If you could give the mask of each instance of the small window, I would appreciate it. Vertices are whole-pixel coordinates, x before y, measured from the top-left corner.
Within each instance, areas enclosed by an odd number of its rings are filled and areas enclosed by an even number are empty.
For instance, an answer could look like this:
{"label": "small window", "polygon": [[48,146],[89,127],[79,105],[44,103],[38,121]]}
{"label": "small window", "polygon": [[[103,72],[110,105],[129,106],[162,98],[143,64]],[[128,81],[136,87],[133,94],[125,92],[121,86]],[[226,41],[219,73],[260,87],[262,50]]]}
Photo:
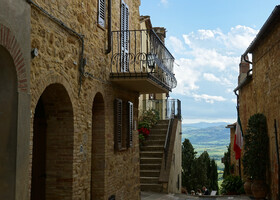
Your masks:
{"label": "small window", "polygon": [[98,24],[104,28],[105,26],[105,0],[99,0],[99,4],[98,17]]}

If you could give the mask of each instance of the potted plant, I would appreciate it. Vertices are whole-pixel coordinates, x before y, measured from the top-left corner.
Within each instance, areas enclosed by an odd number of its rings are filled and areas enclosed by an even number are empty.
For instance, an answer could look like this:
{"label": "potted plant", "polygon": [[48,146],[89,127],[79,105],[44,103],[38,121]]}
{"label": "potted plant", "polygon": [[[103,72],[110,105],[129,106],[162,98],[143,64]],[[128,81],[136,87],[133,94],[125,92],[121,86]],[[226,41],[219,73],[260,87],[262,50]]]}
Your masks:
{"label": "potted plant", "polygon": [[244,192],[243,183],[240,177],[239,176],[229,175],[223,180],[223,181],[221,185],[222,189],[221,192],[222,194],[231,195],[243,194]]}
{"label": "potted plant", "polygon": [[159,114],[156,110],[152,109],[151,109],[143,112],[140,118],[140,120],[138,124],[139,141],[139,145],[140,149],[144,144],[144,142],[147,138],[149,136],[151,127],[155,125],[158,122],[159,118]]}
{"label": "potted plant", "polygon": [[249,118],[248,123],[247,133],[244,137],[245,144],[243,149],[245,150],[242,161],[243,161],[244,172],[247,177],[252,177],[253,181],[251,189],[253,194],[255,198],[265,198],[267,193],[267,188],[265,183],[266,179],[266,169],[268,161],[268,143],[269,141],[267,132],[267,128],[266,117],[262,114],[258,113],[253,115]]}

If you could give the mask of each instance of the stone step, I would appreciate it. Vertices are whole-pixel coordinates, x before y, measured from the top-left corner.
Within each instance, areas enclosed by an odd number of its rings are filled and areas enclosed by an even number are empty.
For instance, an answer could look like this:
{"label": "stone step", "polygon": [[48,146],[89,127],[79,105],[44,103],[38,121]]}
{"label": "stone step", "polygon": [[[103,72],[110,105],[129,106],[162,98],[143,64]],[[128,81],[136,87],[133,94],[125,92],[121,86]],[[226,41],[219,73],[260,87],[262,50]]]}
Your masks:
{"label": "stone step", "polygon": [[162,145],[151,145],[147,146],[143,146],[141,147],[141,151],[163,151],[164,150],[164,146]]}
{"label": "stone step", "polygon": [[166,136],[164,135],[156,135],[150,134],[147,140],[148,141],[153,140],[151,141],[156,140],[165,140]]}
{"label": "stone step", "polygon": [[154,126],[150,129],[152,130],[157,129],[163,129],[167,130],[168,128],[168,124],[158,124]]}
{"label": "stone step", "polygon": [[141,184],[141,191],[145,191],[158,192],[162,192],[162,186],[161,184],[157,184],[145,183],[146,184]]}
{"label": "stone step", "polygon": [[159,124],[168,124],[169,122],[169,120],[160,120],[156,123]]}
{"label": "stone step", "polygon": [[140,177],[159,177],[160,173],[160,170],[141,170],[140,168]]}
{"label": "stone step", "polygon": [[150,134],[155,135],[155,134],[158,135],[166,135],[167,131],[167,129],[151,129],[151,130]]}
{"label": "stone step", "polygon": [[162,162],[162,158],[155,158],[143,157],[141,158],[140,159],[140,164],[161,164]]}
{"label": "stone step", "polygon": [[143,146],[156,146],[156,145],[160,146],[164,146],[165,142],[165,140],[147,140],[145,141]]}
{"label": "stone step", "polygon": [[149,183],[158,184],[159,180],[159,177],[140,177],[140,183],[142,184]]}
{"label": "stone step", "polygon": [[161,151],[141,151],[140,154],[140,158],[144,157],[155,158],[162,158],[163,154],[163,152]]}
{"label": "stone step", "polygon": [[161,168],[161,164],[140,164],[140,169],[143,170],[160,170]]}

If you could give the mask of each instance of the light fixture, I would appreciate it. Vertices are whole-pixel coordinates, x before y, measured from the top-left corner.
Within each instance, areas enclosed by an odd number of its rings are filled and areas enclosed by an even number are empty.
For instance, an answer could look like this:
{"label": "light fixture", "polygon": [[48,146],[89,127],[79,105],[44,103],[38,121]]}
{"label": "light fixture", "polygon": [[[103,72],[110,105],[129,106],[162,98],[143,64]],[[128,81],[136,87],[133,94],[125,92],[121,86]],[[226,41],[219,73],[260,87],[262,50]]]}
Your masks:
{"label": "light fixture", "polygon": [[37,48],[33,48],[35,49],[32,49],[31,54],[32,59],[36,57],[36,55],[37,57],[39,53]]}
{"label": "light fixture", "polygon": [[147,61],[148,67],[151,69],[151,73],[155,67],[155,54],[149,53],[148,52],[146,59],[147,57]]}

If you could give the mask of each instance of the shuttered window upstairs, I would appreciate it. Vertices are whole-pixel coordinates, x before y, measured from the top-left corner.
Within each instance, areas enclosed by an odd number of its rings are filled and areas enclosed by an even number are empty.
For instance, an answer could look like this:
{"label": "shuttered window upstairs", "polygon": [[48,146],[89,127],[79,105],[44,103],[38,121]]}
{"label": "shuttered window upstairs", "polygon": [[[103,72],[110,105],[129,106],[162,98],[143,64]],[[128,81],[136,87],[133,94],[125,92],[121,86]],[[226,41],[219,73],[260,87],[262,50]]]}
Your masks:
{"label": "shuttered window upstairs", "polygon": [[104,28],[105,26],[105,0],[99,0],[98,5],[99,5],[98,16],[98,24]]}
{"label": "shuttered window upstairs", "polygon": [[115,131],[114,129],[115,135],[114,133],[115,141],[115,149],[119,151],[120,150],[122,149],[122,100],[120,99],[115,99],[114,106],[114,122],[115,120],[114,127]]}
{"label": "shuttered window upstairs", "polygon": [[121,7],[121,67],[120,71],[123,72],[128,72],[129,70],[129,30],[129,9],[127,4],[122,0]]}

